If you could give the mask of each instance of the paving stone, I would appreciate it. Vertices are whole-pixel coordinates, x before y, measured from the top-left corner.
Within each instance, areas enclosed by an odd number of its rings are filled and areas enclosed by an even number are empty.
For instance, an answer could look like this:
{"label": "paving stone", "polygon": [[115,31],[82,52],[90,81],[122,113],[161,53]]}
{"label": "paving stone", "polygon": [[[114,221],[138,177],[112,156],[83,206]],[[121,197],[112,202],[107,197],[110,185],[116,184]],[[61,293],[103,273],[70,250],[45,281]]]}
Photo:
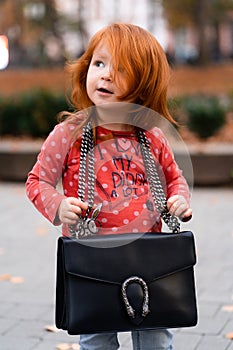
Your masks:
{"label": "paving stone", "polygon": [[218,337],[206,335],[203,337],[202,337],[197,349],[200,350],[228,350],[230,343],[230,341],[219,336]]}
{"label": "paving stone", "polygon": [[226,349],[229,350],[233,350],[233,342],[232,340],[228,348]]}
{"label": "paving stone", "polygon": [[[35,347],[35,350],[48,350],[56,349],[56,346],[61,343],[73,344],[77,344],[78,342],[78,337],[76,336],[69,336],[65,337],[64,334],[56,333],[56,334],[52,336],[52,334],[50,339],[44,338],[43,337],[43,342],[42,342]],[[127,350],[132,349],[132,346],[131,337],[129,333],[120,333],[118,336],[120,346],[119,350]]]}
{"label": "paving stone", "polygon": [[[199,319],[197,326],[192,328],[191,332],[197,334],[198,334],[219,335],[224,328],[228,321],[228,316],[226,315],[220,314],[222,315],[218,315],[215,317],[203,317]],[[185,329],[184,328],[184,332],[190,332],[189,328]]]}
{"label": "paving stone", "polygon": [[[24,338],[20,339],[20,340],[11,335],[3,336],[0,335],[0,350],[32,350],[37,346],[38,342],[39,341],[34,339],[28,338],[29,339]],[[46,350],[50,350],[48,347]]]}
{"label": "paving stone", "polygon": [[7,332],[11,332],[12,329],[17,325],[17,321],[15,320],[4,318],[0,318],[0,334],[3,335],[7,333]]}
{"label": "paving stone", "polygon": [[[54,341],[60,343],[64,342],[69,343],[69,342],[76,343],[78,342],[79,336],[76,336],[70,335],[65,331],[62,330],[56,333],[46,331],[43,326],[43,339],[50,341]],[[43,325],[46,326],[46,325],[47,324]]]}
{"label": "paving stone", "polygon": [[197,348],[198,343],[200,342],[201,336],[202,335],[191,334],[185,333],[187,334],[181,333],[175,333],[174,336],[174,349],[181,350],[187,350],[187,343],[188,345],[188,350],[196,350]]}
{"label": "paving stone", "polygon": [[57,346],[59,343],[49,341],[45,340],[42,340],[38,342],[31,350],[57,350]]}
{"label": "paving stone", "polygon": [[214,317],[221,308],[222,304],[215,303],[201,302],[200,301],[198,309],[199,319],[201,319],[203,317],[210,317],[210,318]]}
{"label": "paving stone", "polygon": [[[8,315],[9,311],[10,313],[12,309],[13,311],[16,305],[16,303],[4,302],[5,303],[1,302],[0,303],[0,317],[4,317],[4,316]],[[0,285],[0,288],[2,288],[2,285]],[[0,301],[1,299],[1,293],[0,295]]]}
{"label": "paving stone", "polygon": [[44,305],[27,304],[25,308],[25,304],[18,304],[20,305],[16,305],[15,308],[11,309],[8,313],[7,317],[10,318],[24,320],[35,320],[44,318],[45,313],[50,313],[51,311],[49,307]]}
{"label": "paving stone", "polygon": [[[9,282],[0,281],[0,350],[55,350],[58,343],[74,343],[78,342],[78,337],[68,336],[66,332],[52,333],[44,331],[45,326],[54,322],[56,242],[60,232],[49,223],[37,212],[26,198],[24,184],[9,184],[0,182],[0,196],[5,200],[0,202],[0,225],[5,228],[1,232],[0,247],[3,251],[0,255],[0,274],[8,273],[14,276],[22,276],[25,281],[21,284],[13,284]],[[228,188],[199,189],[195,188],[193,192],[192,204],[194,212],[193,221],[181,227],[185,229],[191,229],[195,234],[198,262],[195,268],[199,318],[199,322],[196,327],[174,330],[175,334],[174,341],[176,350],[233,350],[233,343],[224,336],[233,330],[233,324],[232,313],[222,312],[222,306],[232,304],[233,286],[232,272],[233,268],[232,254],[233,242],[232,236],[233,232],[230,218],[232,214],[233,190]],[[122,350],[128,350],[132,349],[130,334],[124,333],[119,335]]]}
{"label": "paving stone", "polygon": [[227,335],[225,334],[232,333],[233,333],[233,318],[232,314],[233,313],[229,314],[228,319],[228,321],[222,331],[222,335],[225,336]]}
{"label": "paving stone", "polygon": [[42,338],[44,334],[43,327],[44,329],[44,323],[40,320],[36,321],[32,320],[18,320],[18,321],[13,328],[8,330],[5,334],[8,335],[12,335],[12,337],[19,339],[20,342],[22,338],[26,339],[33,338],[39,339],[38,340]]}

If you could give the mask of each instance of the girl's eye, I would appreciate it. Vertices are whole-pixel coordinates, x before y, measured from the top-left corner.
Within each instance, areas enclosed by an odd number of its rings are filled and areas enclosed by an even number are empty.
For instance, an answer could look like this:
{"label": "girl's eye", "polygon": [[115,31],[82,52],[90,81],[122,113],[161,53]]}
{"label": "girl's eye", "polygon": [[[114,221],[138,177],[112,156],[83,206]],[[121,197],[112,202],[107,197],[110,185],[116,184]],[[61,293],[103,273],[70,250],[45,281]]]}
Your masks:
{"label": "girl's eye", "polygon": [[94,62],[94,64],[96,67],[100,67],[100,68],[104,67],[104,63],[102,61],[98,61],[98,60]]}
{"label": "girl's eye", "polygon": [[125,67],[124,69],[122,66],[119,66],[118,68],[118,72],[121,73],[126,73]]}

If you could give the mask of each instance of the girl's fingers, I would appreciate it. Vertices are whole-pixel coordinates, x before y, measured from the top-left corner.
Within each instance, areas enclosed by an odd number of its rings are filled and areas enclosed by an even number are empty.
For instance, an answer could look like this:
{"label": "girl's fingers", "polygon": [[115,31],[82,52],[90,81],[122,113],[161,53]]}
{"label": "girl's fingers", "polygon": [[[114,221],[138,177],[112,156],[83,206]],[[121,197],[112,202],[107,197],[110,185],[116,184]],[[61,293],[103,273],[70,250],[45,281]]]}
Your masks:
{"label": "girl's fingers", "polygon": [[74,207],[72,208],[77,207],[82,209],[80,210],[87,210],[88,208],[88,203],[84,202],[77,198],[73,197],[68,197],[67,199],[68,203],[72,205]]}
{"label": "girl's fingers", "polygon": [[169,205],[171,206],[168,206],[168,209],[171,215],[174,216],[179,216],[184,212],[187,210],[187,203],[182,202],[184,201],[175,200],[177,201],[173,201],[175,202]]}
{"label": "girl's fingers", "polygon": [[73,205],[70,206],[70,211],[76,215],[77,216],[81,215],[82,211],[81,207]]}
{"label": "girl's fingers", "polygon": [[192,217],[192,210],[190,207],[181,217],[182,222],[186,222],[190,220]]}
{"label": "girl's fingers", "polygon": [[173,211],[170,211],[170,212],[172,216],[176,216],[179,217],[182,222],[186,222],[190,220],[192,217],[192,209],[190,208],[185,208],[183,211],[183,206],[180,206],[180,207]]}
{"label": "girl's fingers", "polygon": [[187,202],[183,196],[176,195],[171,197],[170,197],[167,202],[167,206],[169,211],[172,216],[176,216],[180,218],[180,220],[185,221],[183,222],[189,221],[192,217],[192,209],[190,208],[189,207]]}
{"label": "girl's fingers", "polygon": [[172,207],[173,211],[172,209],[172,215],[175,216],[179,217],[183,215],[187,209],[187,208],[186,204],[183,204],[178,206]]}
{"label": "girl's fingers", "polygon": [[177,195],[175,195],[171,197],[167,200],[167,207],[170,212],[170,210],[171,208],[179,198],[179,196]]}
{"label": "girl's fingers", "polygon": [[68,197],[64,199],[61,201],[58,211],[58,216],[61,223],[72,225],[76,224],[80,215],[82,214],[82,211],[84,211],[88,209],[88,205],[86,202],[82,202],[80,199],[73,197]]}
{"label": "girl's fingers", "polygon": [[63,212],[60,217],[61,222],[65,224],[75,224],[77,223],[78,217],[75,213],[71,212]]}

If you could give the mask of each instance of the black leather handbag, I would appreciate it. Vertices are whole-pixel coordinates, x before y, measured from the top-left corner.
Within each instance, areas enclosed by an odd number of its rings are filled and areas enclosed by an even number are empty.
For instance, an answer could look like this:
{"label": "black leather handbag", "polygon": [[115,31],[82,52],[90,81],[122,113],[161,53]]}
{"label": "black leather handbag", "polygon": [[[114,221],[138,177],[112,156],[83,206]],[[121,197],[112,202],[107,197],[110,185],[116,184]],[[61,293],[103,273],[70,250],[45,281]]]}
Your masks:
{"label": "black leather handbag", "polygon": [[72,335],[103,332],[126,331],[158,328],[187,327],[196,325],[197,319],[194,273],[193,267],[196,261],[193,233],[188,231],[176,234],[158,233],[111,235],[100,235],[93,238],[85,238],[81,241],[61,236],[58,241],[57,262],[56,315],[56,326],[67,331]]}
{"label": "black leather handbag", "polygon": [[[116,234],[94,235],[90,233],[95,233],[94,220],[88,219],[86,214],[80,221],[77,226],[70,229],[71,237],[62,237],[58,238],[57,257],[56,306],[56,326],[66,331],[71,335],[106,332],[118,332],[147,329],[188,327],[197,325],[197,312],[194,273],[194,266],[196,262],[195,245],[193,233],[189,231],[179,232],[179,224],[176,218],[170,216],[166,209],[166,202],[156,169],[148,169],[153,161],[148,153],[147,140],[142,141],[143,135],[139,135],[139,141],[142,146],[142,152],[153,197],[155,200],[155,191],[159,193],[156,198],[156,206],[162,217],[173,233]],[[81,153],[80,168],[83,175],[87,168],[85,153]],[[88,172],[88,188],[90,192],[88,202],[91,203],[91,194],[93,190],[93,180]],[[80,189],[79,198],[84,199],[84,190]],[[85,179],[81,176],[78,183],[85,183]],[[90,128],[83,133],[90,133]],[[93,138],[89,135],[89,141]]]}

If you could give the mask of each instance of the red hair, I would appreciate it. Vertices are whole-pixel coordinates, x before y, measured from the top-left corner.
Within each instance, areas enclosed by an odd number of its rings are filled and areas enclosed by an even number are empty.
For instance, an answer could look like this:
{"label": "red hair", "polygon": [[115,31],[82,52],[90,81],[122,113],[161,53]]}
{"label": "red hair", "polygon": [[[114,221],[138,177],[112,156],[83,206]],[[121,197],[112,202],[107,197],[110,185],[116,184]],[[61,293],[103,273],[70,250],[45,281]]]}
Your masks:
{"label": "red hair", "polygon": [[[113,65],[115,73],[119,69],[123,69],[126,73],[126,79],[128,88],[127,93],[119,97],[119,101],[126,100],[149,108],[157,112],[173,123],[176,123],[168,111],[167,102],[167,92],[170,75],[170,69],[164,52],[161,46],[151,33],[140,27],[135,25],[123,23],[114,23],[105,27],[96,33],[91,40],[84,54],[75,62],[67,66],[68,71],[71,75],[72,83],[72,94],[71,99],[73,104],[77,110],[85,109],[93,105],[87,94],[86,87],[86,79],[88,70],[94,51],[99,44],[106,44],[110,50],[113,60]],[[121,85],[121,81],[115,81],[116,84]]]}

